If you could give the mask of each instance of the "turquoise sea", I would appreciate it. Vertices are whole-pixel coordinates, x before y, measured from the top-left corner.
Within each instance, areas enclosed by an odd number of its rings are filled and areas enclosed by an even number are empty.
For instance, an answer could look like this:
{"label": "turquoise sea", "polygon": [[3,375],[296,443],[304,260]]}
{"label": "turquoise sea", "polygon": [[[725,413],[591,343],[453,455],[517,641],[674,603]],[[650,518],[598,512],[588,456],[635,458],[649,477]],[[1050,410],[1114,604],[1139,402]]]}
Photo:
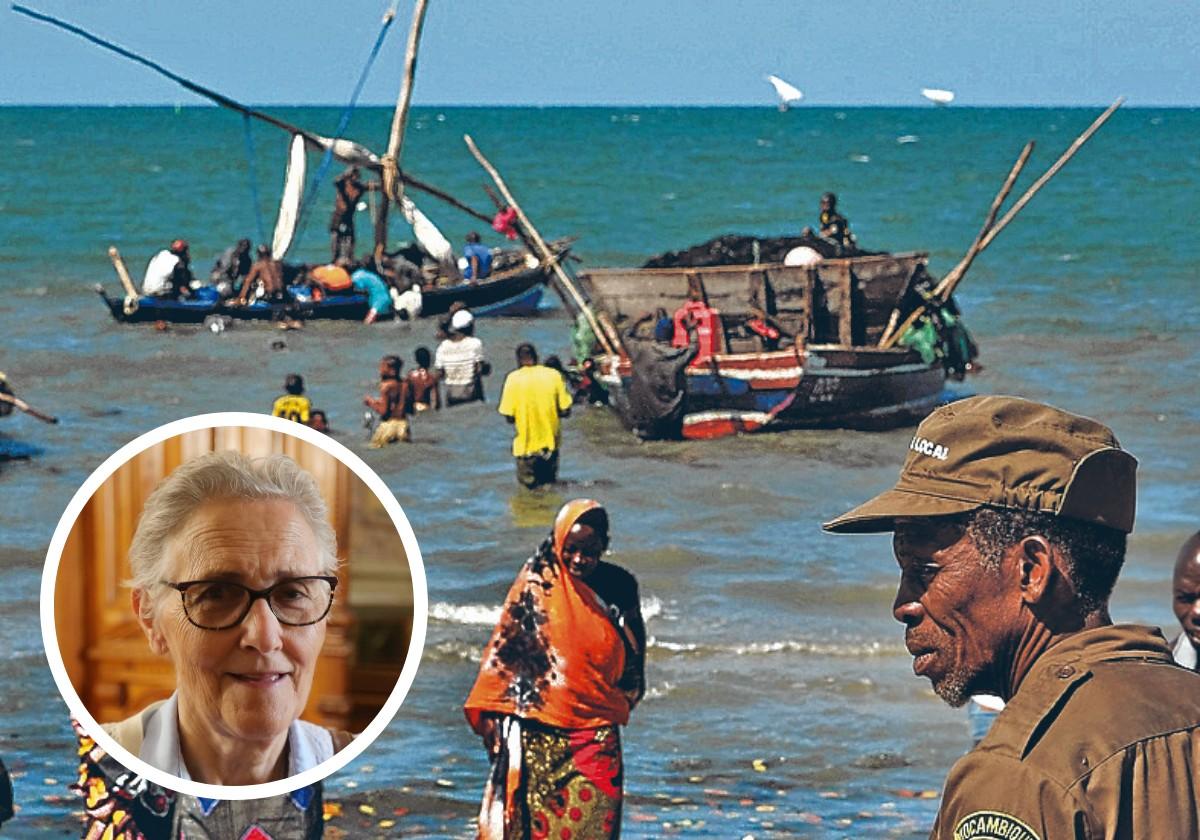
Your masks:
{"label": "turquoise sea", "polygon": [[[420,836],[465,836],[486,774],[486,758],[459,711],[505,588],[564,500],[582,494],[602,499],[613,515],[613,559],[639,576],[652,642],[647,668],[650,690],[626,732],[628,837],[925,836],[945,773],[969,745],[964,714],[944,707],[912,672],[890,609],[897,577],[887,537],[827,537],[817,525],[891,482],[910,433],[798,432],[694,443],[637,444],[604,410],[578,410],[565,424],[562,487],[535,495],[517,489],[508,452],[509,429],[488,403],[419,418],[413,445],[367,451],[358,408],[382,354],[433,345],[433,325],[317,323],[283,337],[264,327],[240,326],[218,335],[184,326],[164,332],[116,324],[89,287],[117,285],[105,249],[117,244],[137,277],[149,256],[177,236],[189,239],[198,270],[241,235],[259,240],[253,194],[270,233],[288,139],[271,128],[254,126],[252,172],[241,118],[212,108],[3,108],[0,114],[0,366],[27,400],[63,418],[54,428],[21,416],[2,420],[0,443],[36,447],[36,458],[0,464],[0,754],[13,770],[22,814],[5,832],[30,837],[64,825],[71,805],[55,801],[76,772],[66,712],[47,671],[38,628],[38,589],[44,553],[62,510],[85,477],[122,444],[165,421],[216,410],[266,411],[288,372],[302,373],[317,404],[329,412],[337,437],[376,469],[401,501],[421,544],[429,582],[430,625],[419,673],[399,716],[366,756],[327,782],[327,796],[376,787],[407,788],[414,808],[391,831]],[[872,108],[425,108],[413,109],[404,168],[483,210],[485,177],[461,141],[470,132],[546,236],[574,235],[585,266],[623,266],[727,232],[780,235],[814,222],[820,193],[832,189],[864,248],[929,251],[933,273],[945,273],[969,245],[998,186],[1027,139],[1038,144],[1018,192],[1053,161],[1100,109]],[[1169,575],[1176,548],[1200,526],[1200,414],[1195,385],[1199,314],[1200,110],[1126,108],[1119,112],[979,259],[958,294],[987,369],[960,389],[1037,398],[1106,421],[1141,462],[1137,524],[1113,609],[1116,619],[1171,625]],[[489,388],[493,401],[519,341],[568,356],[568,322],[554,308],[537,319],[480,321],[479,332],[497,369]],[[331,188],[325,181],[293,257],[314,261],[326,253]],[[348,134],[378,150],[385,146],[390,110],[361,109]],[[415,193],[418,203],[456,244],[478,223]],[[272,113],[325,134],[335,131],[337,108],[282,108]]]}

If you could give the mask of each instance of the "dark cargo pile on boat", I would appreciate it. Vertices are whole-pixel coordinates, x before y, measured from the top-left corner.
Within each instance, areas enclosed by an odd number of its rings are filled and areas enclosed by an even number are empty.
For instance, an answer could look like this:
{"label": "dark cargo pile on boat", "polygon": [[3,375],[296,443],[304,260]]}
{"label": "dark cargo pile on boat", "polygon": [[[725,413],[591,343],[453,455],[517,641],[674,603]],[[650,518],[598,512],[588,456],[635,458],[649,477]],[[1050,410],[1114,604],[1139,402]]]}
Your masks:
{"label": "dark cargo pile on boat", "polygon": [[[806,246],[816,251],[824,258],[839,256],[853,256],[875,253],[859,250],[845,250],[839,255],[835,245],[815,237],[760,237],[732,234],[726,234],[684,250],[668,252],[653,256],[643,264],[641,268],[664,268],[736,265],[750,265],[756,263],[782,263],[788,251],[800,246]],[[758,243],[758,255],[755,259],[755,243]]]}

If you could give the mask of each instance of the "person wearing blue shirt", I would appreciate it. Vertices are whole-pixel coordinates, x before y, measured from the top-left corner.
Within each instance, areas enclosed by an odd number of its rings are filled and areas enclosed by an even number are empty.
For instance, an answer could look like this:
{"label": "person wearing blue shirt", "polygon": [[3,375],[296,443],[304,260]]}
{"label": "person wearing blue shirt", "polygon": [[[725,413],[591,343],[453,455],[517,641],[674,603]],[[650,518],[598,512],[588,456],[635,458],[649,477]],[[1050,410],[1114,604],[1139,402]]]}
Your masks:
{"label": "person wearing blue shirt", "polygon": [[489,248],[481,244],[479,233],[471,232],[466,235],[466,243],[463,252],[466,265],[463,271],[464,278],[473,281],[482,280],[490,275],[492,263],[492,254]]}
{"label": "person wearing blue shirt", "polygon": [[392,314],[392,300],[386,283],[373,269],[373,259],[367,258],[360,262],[358,267],[351,275],[351,281],[354,288],[367,294],[370,309],[363,322],[369,324],[374,322],[379,318]]}

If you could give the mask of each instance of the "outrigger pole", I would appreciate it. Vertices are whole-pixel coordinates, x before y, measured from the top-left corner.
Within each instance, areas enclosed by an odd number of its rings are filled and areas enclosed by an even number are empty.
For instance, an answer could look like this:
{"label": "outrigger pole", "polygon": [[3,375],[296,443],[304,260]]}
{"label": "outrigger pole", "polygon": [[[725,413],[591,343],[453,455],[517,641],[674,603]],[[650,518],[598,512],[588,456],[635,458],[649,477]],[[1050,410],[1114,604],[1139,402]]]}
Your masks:
{"label": "outrigger pole", "polygon": [[0,401],[7,403],[37,419],[50,424],[57,424],[59,421],[57,417],[42,412],[31,406],[22,399],[13,394],[0,392]]}
{"label": "outrigger pole", "polygon": [[[932,308],[948,301],[975,257],[987,247],[1033,197],[1075,154],[1124,102],[1124,96],[1119,98],[1099,116],[1074,141],[1053,165],[1028,188],[1001,219],[981,232],[962,261],[951,270],[935,288],[928,301],[920,305],[910,313],[900,326],[880,341],[878,346],[885,349],[892,347],[907,330],[912,325]],[[1028,155],[1024,151],[1005,184],[1006,189],[1010,187]],[[993,217],[1007,192],[1003,190],[989,215],[989,219]]]}
{"label": "outrigger pole", "polygon": [[552,269],[557,281],[553,286],[568,306],[573,306],[583,313],[596,337],[610,355],[619,355],[620,337],[615,331],[610,332],[602,326],[595,313],[562,267],[558,256],[550,249],[519,205],[496,169],[477,147],[470,135],[464,135],[464,141],[472,154],[489,175],[509,206],[516,212],[521,228],[536,247],[543,262]]}
{"label": "outrigger pole", "polygon": [[[72,33],[90,42],[142,65],[170,79],[186,89],[221,106],[274,126],[291,134],[300,135],[311,148],[323,152],[331,149],[335,157],[344,162],[362,166],[378,173],[383,171],[384,165],[376,155],[364,146],[347,141],[335,141],[289,123],[241,103],[179,75],[158,63],[96,36],[73,24],[18,4],[12,4],[13,11]],[[447,193],[397,169],[397,177],[405,184],[434,197],[477,219],[490,224],[493,218],[468,206]]]}

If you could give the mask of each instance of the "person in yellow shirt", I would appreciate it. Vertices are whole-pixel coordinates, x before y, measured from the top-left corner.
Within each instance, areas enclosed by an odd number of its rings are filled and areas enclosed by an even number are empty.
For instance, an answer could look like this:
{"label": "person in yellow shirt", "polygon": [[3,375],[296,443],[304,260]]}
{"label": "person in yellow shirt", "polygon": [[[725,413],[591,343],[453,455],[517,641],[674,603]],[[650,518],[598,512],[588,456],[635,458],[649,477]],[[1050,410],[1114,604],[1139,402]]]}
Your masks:
{"label": "person in yellow shirt", "polygon": [[569,415],[572,399],[559,372],[539,364],[536,349],[530,343],[523,343],[516,348],[517,369],[506,376],[498,410],[515,428],[512,452],[516,460],[517,481],[529,489],[556,482],[559,462],[560,419]]}
{"label": "person in yellow shirt", "polygon": [[271,416],[280,417],[307,425],[310,419],[311,405],[310,399],[303,394],[305,389],[303,378],[298,374],[288,374],[285,380],[285,394],[277,398],[274,402]]}

